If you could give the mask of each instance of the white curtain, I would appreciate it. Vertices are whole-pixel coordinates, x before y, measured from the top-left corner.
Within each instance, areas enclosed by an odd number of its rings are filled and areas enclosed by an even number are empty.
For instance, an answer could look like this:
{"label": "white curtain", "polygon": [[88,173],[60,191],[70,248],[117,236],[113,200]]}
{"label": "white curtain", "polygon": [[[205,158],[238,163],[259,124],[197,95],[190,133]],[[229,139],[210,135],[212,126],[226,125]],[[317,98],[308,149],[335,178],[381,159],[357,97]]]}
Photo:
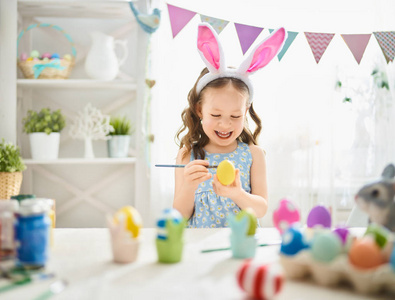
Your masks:
{"label": "white curtain", "polygon": [[[287,197],[295,201],[301,210],[304,221],[313,205],[321,204],[331,207],[335,223],[344,221],[344,214],[337,214],[352,208],[354,195],[358,188],[367,181],[380,175],[382,169],[389,162],[395,162],[394,109],[393,97],[388,90],[377,88],[371,75],[374,68],[378,68],[389,77],[390,89],[394,90],[395,73],[393,63],[387,64],[373,34],[359,66],[340,35],[346,33],[371,33],[376,30],[387,31],[395,29],[395,21],[388,11],[394,11],[395,5],[389,1],[332,1],[323,7],[317,7],[316,1],[284,1],[280,3],[252,0],[239,5],[240,1],[168,1],[169,3],[198,13],[173,40],[166,3],[158,0],[153,0],[151,6],[160,8],[162,12],[161,27],[152,37],[152,54],[151,58],[152,78],[157,82],[152,90],[151,113],[151,128],[155,138],[151,148],[151,165],[174,163],[178,148],[173,138],[181,124],[180,114],[187,104],[187,95],[204,65],[196,51],[196,39],[197,25],[200,21],[199,13],[231,21],[220,35],[228,65],[238,66],[243,57],[233,22],[265,28],[257,39],[261,40],[269,34],[268,29],[284,26],[286,30],[300,32],[280,62],[276,58],[264,69],[251,77],[255,86],[254,106],[263,123],[263,130],[259,142],[267,153],[269,196],[269,212],[261,221],[262,226],[270,226],[272,222],[272,213],[280,199]],[[151,216],[154,221],[162,209],[172,205],[174,190],[174,169],[151,167]],[[336,33],[319,64],[316,63],[303,31]],[[342,88],[336,88],[336,81],[342,81]],[[351,98],[351,102],[342,102],[345,97]]]}

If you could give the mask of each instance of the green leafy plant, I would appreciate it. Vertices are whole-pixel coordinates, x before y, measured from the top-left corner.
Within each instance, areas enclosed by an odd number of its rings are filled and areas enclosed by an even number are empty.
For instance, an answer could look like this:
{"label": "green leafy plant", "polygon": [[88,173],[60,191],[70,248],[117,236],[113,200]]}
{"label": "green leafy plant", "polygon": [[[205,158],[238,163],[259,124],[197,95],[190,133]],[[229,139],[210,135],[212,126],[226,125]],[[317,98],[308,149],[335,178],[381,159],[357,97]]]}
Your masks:
{"label": "green leafy plant", "polygon": [[114,130],[109,133],[111,135],[129,135],[133,134],[134,130],[134,129],[129,119],[125,116],[123,117],[111,117],[110,121],[110,125],[112,126]]}
{"label": "green leafy plant", "polygon": [[27,116],[23,120],[24,128],[24,132],[28,133],[43,132],[47,133],[48,135],[52,132],[60,132],[64,128],[66,123],[65,118],[62,114],[60,109],[52,111],[48,108],[44,108],[38,112],[31,110],[28,111]]}
{"label": "green leafy plant", "polygon": [[11,143],[6,143],[3,138],[0,144],[0,172],[20,172],[26,169],[26,167],[20,154],[20,149],[16,146]]}

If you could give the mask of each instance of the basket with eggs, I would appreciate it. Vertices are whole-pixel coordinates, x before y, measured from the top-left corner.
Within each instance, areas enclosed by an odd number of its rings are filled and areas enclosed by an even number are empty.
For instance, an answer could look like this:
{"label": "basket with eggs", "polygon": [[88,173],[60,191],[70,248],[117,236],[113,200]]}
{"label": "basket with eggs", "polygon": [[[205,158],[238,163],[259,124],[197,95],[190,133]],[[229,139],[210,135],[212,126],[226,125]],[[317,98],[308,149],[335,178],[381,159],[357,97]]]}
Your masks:
{"label": "basket with eggs", "polygon": [[76,52],[72,38],[59,26],[46,23],[39,24],[32,24],[20,32],[17,41],[17,49],[19,49],[19,44],[21,39],[25,33],[35,28],[49,28],[61,32],[66,39],[71,43],[71,54],[67,53],[61,56],[59,53],[40,52],[36,50],[32,50],[29,55],[23,52],[21,54],[17,53],[17,64],[26,79],[64,79],[68,78],[75,62]]}

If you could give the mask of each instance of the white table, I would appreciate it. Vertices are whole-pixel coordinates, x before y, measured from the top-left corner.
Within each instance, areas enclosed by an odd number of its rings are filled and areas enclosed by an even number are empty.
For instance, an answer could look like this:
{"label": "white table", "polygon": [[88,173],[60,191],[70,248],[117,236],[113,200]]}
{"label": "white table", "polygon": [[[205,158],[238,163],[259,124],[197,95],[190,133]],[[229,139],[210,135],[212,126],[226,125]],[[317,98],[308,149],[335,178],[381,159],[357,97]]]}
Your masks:
{"label": "white table", "polygon": [[[161,264],[157,262],[157,255],[155,245],[156,229],[142,229],[141,242],[138,258],[134,263],[123,265],[113,263],[108,229],[55,229],[54,244],[51,250],[51,256],[47,269],[56,273],[57,279],[61,278],[69,281],[69,286],[61,293],[50,299],[65,299],[69,300],[88,299],[195,299],[203,300],[214,299],[247,299],[246,295],[237,285],[235,275],[243,260],[232,259],[230,251],[225,251],[206,253],[201,253],[201,249],[228,247],[230,229],[186,229],[184,236],[185,243],[182,262],[174,264]],[[350,287],[328,288],[319,286],[310,281],[289,281],[285,282],[282,292],[276,299],[318,299],[322,300],[359,299],[391,299],[391,296],[378,295],[370,296],[356,294]],[[0,299],[33,299],[45,291],[55,279],[29,284],[7,292],[0,294]],[[257,248],[256,258],[264,263],[278,261],[279,246],[270,246]],[[269,229],[259,229],[257,233],[260,242],[280,239],[276,229]]]}

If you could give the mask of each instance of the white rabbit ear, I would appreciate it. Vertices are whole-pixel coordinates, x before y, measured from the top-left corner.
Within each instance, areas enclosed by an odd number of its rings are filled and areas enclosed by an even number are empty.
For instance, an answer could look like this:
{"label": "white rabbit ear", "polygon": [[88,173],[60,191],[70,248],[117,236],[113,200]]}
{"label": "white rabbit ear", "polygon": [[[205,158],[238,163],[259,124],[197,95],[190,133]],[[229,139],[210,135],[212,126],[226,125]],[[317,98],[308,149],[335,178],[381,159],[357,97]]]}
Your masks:
{"label": "white rabbit ear", "polygon": [[238,69],[238,72],[243,73],[251,74],[264,67],[275,57],[282,48],[285,41],[287,37],[287,34],[284,28],[280,28],[275,31],[267,38],[260,43],[241,64]]}
{"label": "white rabbit ear", "polygon": [[198,34],[197,45],[199,53],[202,58],[208,69],[212,73],[217,73],[221,70],[225,69],[226,67],[224,63],[224,57],[222,48],[219,42],[218,36],[214,29],[207,23],[199,24],[198,30]]}

